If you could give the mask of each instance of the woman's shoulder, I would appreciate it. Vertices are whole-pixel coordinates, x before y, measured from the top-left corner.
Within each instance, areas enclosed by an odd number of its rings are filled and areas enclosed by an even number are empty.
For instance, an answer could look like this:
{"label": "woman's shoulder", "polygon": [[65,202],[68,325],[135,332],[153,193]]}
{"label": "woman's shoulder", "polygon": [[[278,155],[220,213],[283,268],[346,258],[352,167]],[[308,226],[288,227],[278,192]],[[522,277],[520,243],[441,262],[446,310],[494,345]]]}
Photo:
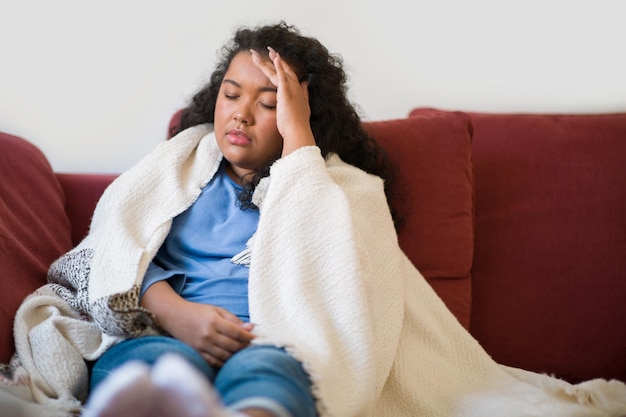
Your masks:
{"label": "woman's shoulder", "polygon": [[371,174],[356,166],[348,163],[343,160],[337,153],[331,153],[327,155],[325,163],[327,168],[332,171],[340,171],[353,176],[362,177],[363,180],[373,181],[382,180],[381,178],[375,175]]}
{"label": "woman's shoulder", "polygon": [[332,153],[326,157],[326,164],[328,172],[335,182],[345,190],[349,190],[361,196],[366,195],[384,197],[384,181],[378,176],[368,173],[360,168],[343,161],[339,155]]}

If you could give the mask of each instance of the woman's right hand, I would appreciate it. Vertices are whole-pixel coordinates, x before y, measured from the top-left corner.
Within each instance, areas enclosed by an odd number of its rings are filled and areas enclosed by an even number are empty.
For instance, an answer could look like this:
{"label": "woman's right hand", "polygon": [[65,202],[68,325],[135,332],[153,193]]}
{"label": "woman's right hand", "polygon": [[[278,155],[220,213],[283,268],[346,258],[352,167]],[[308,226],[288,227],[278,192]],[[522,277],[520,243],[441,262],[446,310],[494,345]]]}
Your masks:
{"label": "woman's right hand", "polygon": [[277,127],[284,141],[282,155],[284,157],[303,146],[312,146],[316,144],[310,124],[311,111],[309,102],[308,81],[300,82],[296,73],[286,61],[272,48],[268,46],[269,54],[267,59],[263,58],[257,51],[251,49],[252,60],[255,66],[260,69],[273,85],[277,87],[277,97],[276,116]]}
{"label": "woman's right hand", "polygon": [[236,316],[224,309],[210,305],[196,303],[185,300],[176,293],[167,282],[161,281],[150,286],[146,291],[141,302],[142,306],[154,314],[160,326],[174,337],[197,350],[211,366],[219,367],[236,352],[248,346],[254,337],[252,333],[253,325],[242,321]]}

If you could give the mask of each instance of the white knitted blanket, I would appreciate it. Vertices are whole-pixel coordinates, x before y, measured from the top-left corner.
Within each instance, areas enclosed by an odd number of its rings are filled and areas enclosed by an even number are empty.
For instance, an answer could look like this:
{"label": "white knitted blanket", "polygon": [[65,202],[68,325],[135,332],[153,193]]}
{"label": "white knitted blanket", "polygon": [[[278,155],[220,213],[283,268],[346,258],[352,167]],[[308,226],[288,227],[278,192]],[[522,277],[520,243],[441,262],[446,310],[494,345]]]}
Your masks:
{"label": "white knitted blanket", "polygon": [[[455,318],[399,248],[380,179],[342,162],[336,155],[323,160],[317,147],[305,147],[276,162],[254,193],[262,215],[252,244],[249,286],[250,314],[259,334],[255,342],[283,346],[302,362],[312,377],[321,417],[526,416],[618,417],[626,414],[626,385],[617,381],[595,380],[575,385],[544,375],[506,367],[494,362]],[[23,415],[54,416],[76,413],[86,392],[87,372],[83,359],[94,359],[119,338],[156,332],[150,315],[138,306],[138,292],[144,272],[169,231],[172,218],[190,206],[217,169],[222,157],[208,125],[186,130],[161,146],[108,187],[97,207],[88,237],[51,267],[49,278],[53,282],[28,298],[21,307],[16,319],[17,352],[13,378],[29,381],[29,389],[5,383],[0,392],[0,404],[27,404]]]}

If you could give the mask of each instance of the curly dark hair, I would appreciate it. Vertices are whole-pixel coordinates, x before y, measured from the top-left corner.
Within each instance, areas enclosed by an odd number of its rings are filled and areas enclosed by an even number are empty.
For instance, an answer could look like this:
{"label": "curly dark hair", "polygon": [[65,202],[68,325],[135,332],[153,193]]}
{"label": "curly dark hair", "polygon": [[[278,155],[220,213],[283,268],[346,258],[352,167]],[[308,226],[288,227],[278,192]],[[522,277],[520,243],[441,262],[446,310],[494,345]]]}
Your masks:
{"label": "curly dark hair", "polygon": [[[366,133],[356,109],[347,98],[346,74],[343,68],[343,60],[339,55],[333,54],[315,38],[303,36],[298,29],[281,21],[274,25],[261,26],[254,28],[241,28],[236,31],[232,40],[223,47],[220,59],[207,84],[194,95],[190,103],[182,112],[179,123],[173,126],[170,134],[174,135],[187,128],[204,123],[213,123],[217,97],[224,77],[232,60],[238,53],[253,49],[262,54],[268,55],[267,47],[271,45],[294,70],[301,81],[308,80],[309,102],[311,110],[310,123],[316,143],[325,158],[329,153],[337,153],[342,160],[367,172],[381,177],[385,182],[385,189],[389,206],[397,226],[400,222],[391,204],[391,183],[394,177],[392,167],[385,152],[374,139]],[[266,167],[244,186],[244,190],[239,197],[242,208],[253,207],[251,200],[252,193],[261,178],[269,174],[269,167]]]}

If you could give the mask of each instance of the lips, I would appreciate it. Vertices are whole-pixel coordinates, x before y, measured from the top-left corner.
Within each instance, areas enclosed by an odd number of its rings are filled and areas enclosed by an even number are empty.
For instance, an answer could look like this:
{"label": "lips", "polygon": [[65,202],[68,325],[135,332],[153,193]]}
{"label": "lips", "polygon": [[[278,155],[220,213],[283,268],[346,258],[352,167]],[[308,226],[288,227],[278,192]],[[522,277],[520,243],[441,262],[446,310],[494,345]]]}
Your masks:
{"label": "lips", "polygon": [[232,129],[227,132],[227,139],[232,145],[236,145],[240,146],[245,145],[251,143],[251,139],[241,130],[237,129]]}

